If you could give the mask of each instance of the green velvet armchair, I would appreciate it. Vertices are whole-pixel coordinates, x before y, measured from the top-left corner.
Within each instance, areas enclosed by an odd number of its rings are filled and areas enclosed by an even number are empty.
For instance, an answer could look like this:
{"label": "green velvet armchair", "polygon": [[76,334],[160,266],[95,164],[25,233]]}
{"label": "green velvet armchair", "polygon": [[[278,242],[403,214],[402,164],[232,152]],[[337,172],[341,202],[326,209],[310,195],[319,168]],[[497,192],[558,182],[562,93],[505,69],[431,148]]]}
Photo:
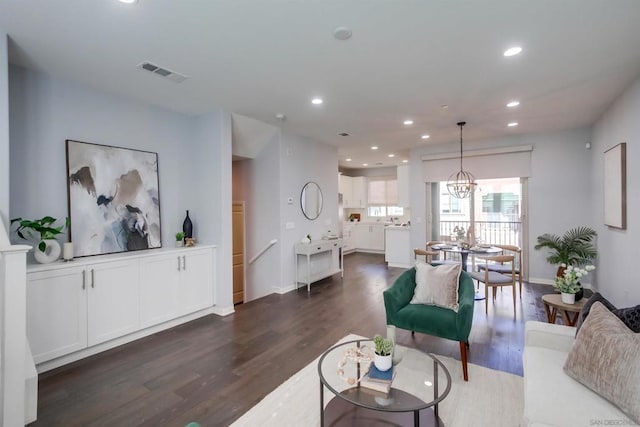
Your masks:
{"label": "green velvet armchair", "polygon": [[408,304],[414,295],[416,269],[412,268],[402,274],[395,282],[392,287],[384,291],[384,300],[388,325],[394,325],[398,328],[409,330],[413,333],[418,332],[456,341],[459,341],[464,380],[468,382],[467,359],[468,339],[472,325],[475,293],[472,279],[466,272],[462,271],[460,276],[458,294],[458,312],[438,306],[418,304]]}

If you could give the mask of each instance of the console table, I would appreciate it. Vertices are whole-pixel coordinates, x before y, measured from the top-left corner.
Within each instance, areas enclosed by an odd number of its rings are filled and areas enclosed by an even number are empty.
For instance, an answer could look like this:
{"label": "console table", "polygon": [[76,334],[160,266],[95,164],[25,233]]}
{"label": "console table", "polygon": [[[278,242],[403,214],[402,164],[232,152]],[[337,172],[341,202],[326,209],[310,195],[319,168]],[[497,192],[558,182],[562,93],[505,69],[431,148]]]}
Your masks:
{"label": "console table", "polygon": [[342,239],[336,239],[332,240],[320,240],[309,243],[298,243],[295,245],[296,289],[300,283],[306,284],[308,293],[310,290],[310,285],[314,282],[338,273],[343,277],[343,243]]}

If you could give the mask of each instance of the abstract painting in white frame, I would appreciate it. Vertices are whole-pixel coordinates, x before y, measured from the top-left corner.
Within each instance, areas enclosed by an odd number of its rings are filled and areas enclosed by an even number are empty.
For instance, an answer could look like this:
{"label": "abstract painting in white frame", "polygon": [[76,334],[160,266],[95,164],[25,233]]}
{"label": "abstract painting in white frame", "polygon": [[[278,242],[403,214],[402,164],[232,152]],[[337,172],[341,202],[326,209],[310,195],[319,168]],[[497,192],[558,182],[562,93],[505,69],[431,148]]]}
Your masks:
{"label": "abstract painting in white frame", "polygon": [[67,164],[67,180],[69,217],[71,222],[70,233],[76,257],[155,248],[161,247],[161,233],[158,165],[158,154],[152,152],[67,140],[66,144]]}

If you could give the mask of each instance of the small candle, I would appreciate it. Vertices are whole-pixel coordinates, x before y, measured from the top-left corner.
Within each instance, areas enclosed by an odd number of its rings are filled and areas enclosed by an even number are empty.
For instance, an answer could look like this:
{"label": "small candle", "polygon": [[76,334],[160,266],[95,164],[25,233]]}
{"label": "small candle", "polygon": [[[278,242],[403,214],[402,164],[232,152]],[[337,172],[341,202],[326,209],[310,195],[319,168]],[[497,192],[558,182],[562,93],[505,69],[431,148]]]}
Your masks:
{"label": "small candle", "polygon": [[73,249],[73,244],[72,242],[68,242],[63,244],[63,258],[68,261],[73,259],[74,254]]}

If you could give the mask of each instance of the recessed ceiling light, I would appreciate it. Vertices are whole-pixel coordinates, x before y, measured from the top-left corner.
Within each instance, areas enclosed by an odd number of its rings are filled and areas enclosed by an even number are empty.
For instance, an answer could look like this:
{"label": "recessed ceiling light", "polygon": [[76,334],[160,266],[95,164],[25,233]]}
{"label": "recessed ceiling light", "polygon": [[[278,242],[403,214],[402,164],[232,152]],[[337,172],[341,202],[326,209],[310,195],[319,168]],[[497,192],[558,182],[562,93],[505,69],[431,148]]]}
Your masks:
{"label": "recessed ceiling light", "polygon": [[350,158],[346,158],[345,160],[346,162],[350,162],[353,160]]}
{"label": "recessed ceiling light", "polygon": [[443,109],[447,109],[450,107],[446,104],[444,104],[440,106],[442,110]]}
{"label": "recessed ceiling light", "polygon": [[368,163],[364,163],[361,165],[365,166],[368,166]]}
{"label": "recessed ceiling light", "polygon": [[345,40],[349,39],[352,35],[352,31],[349,27],[340,26],[335,29],[333,33],[334,37],[335,38],[339,40]]}
{"label": "recessed ceiling light", "polygon": [[349,133],[343,132],[338,133],[339,136],[345,137],[349,136]]}
{"label": "recessed ceiling light", "polygon": [[510,127],[513,127],[518,126],[519,123],[517,122],[510,122],[512,123],[508,123],[509,128]]}
{"label": "recessed ceiling light", "polygon": [[408,163],[410,161],[406,159],[405,159],[401,161],[404,163]]}
{"label": "recessed ceiling light", "polygon": [[522,52],[522,48],[518,46],[517,46],[509,48],[505,51],[504,52],[504,56],[508,57],[516,55]]}
{"label": "recessed ceiling light", "polygon": [[413,120],[406,120],[402,123],[405,125],[412,125],[414,123]]}
{"label": "recessed ceiling light", "polygon": [[379,147],[377,146],[372,146],[371,149],[374,150],[378,150]]}
{"label": "recessed ceiling light", "polygon": [[520,105],[520,102],[518,101],[512,101],[505,105],[510,108],[515,107]]}
{"label": "recessed ceiling light", "polygon": [[395,157],[395,154],[388,154],[388,157],[391,158]]}
{"label": "recessed ceiling light", "polygon": [[316,97],[311,100],[311,103],[315,105],[319,105],[323,103],[323,100],[320,98]]}
{"label": "recessed ceiling light", "polygon": [[127,4],[133,4],[137,2],[137,0],[118,0],[121,2]]}
{"label": "recessed ceiling light", "polygon": [[421,137],[421,139],[429,139],[430,137],[431,136],[427,134],[423,134]]}

